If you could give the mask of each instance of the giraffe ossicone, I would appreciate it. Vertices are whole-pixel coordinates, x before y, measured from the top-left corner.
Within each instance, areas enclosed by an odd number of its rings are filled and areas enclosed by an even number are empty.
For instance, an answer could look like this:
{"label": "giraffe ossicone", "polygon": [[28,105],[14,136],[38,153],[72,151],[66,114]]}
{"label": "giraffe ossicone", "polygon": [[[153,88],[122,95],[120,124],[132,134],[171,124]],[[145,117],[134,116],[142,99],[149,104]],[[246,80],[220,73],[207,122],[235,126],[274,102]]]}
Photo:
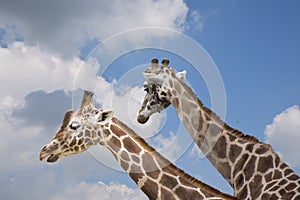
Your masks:
{"label": "giraffe ossicone", "polygon": [[231,127],[224,122],[212,111],[204,106],[189,86],[185,83],[183,79],[177,76],[174,69],[165,64],[155,66],[151,65],[143,74],[146,80],[144,85],[146,93],[137,120],[141,123],[146,123],[150,116],[165,109],[172,104],[185,127],[196,144],[206,156],[208,159],[233,188],[236,196],[241,199],[300,199],[300,178],[279,156],[270,145],[261,142],[256,138],[245,134]]}
{"label": "giraffe ossicone", "polygon": [[187,174],[178,168],[160,154],[127,126],[113,116],[113,110],[104,111],[100,109],[96,109],[93,105],[93,93],[85,91],[80,108],[75,112],[71,110],[67,111],[64,118],[61,126],[50,142],[41,149],[40,156],[40,160],[46,160],[48,162],[55,162],[64,157],[75,154],[79,154],[94,145],[103,145],[110,150],[117,161],[147,196],[150,199],[174,199],[178,200],[189,199],[204,199],[208,200],[227,199],[236,199],[235,197],[225,194]]}

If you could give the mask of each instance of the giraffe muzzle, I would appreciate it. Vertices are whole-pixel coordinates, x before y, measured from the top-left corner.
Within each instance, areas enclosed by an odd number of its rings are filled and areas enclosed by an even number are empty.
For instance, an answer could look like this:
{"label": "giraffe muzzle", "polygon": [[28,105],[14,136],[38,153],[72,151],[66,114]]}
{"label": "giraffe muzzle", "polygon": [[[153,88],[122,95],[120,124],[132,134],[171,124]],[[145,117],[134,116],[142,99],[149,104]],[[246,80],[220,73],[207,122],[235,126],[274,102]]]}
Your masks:
{"label": "giraffe muzzle", "polygon": [[52,163],[55,162],[59,159],[59,155],[57,154],[56,154],[49,152],[48,148],[47,147],[46,145],[41,151],[39,157],[40,161],[42,161],[46,159],[46,158],[48,159],[45,161],[50,162]]}
{"label": "giraffe muzzle", "polygon": [[141,115],[139,115],[137,119],[138,122],[142,124],[144,124],[148,121],[149,117]]}

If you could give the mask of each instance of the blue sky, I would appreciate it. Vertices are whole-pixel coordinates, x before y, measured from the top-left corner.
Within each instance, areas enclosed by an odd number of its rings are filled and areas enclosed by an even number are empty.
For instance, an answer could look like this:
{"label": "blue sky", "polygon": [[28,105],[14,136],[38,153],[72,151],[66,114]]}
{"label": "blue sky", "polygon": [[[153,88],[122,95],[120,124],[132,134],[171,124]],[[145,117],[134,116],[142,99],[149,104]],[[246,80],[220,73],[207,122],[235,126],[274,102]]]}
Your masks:
{"label": "blue sky", "polygon": [[[6,161],[0,168],[1,199],[76,199],[98,199],[100,194],[103,199],[146,199],[133,182],[114,162],[114,158],[103,148],[97,147],[86,153],[61,159],[57,164],[42,163],[37,159],[40,148],[49,141],[57,129],[66,110],[72,107],[76,110],[82,94],[82,88],[95,89],[97,105],[115,110],[116,116],[126,123],[175,164],[197,178],[225,192],[232,194],[232,190],[207,160],[202,157],[189,138],[172,107],[165,112],[153,116],[147,125],[139,125],[135,120],[143,95],[142,85],[144,81],[141,73],[147,66],[153,57],[162,58],[168,57],[176,71],[187,69],[187,81],[206,106],[211,107],[216,98],[210,89],[211,85],[207,80],[218,76],[203,77],[197,69],[212,65],[217,68],[223,85],[219,85],[220,92],[224,87],[225,100],[219,100],[226,110],[225,121],[232,126],[271,144],[299,175],[300,169],[298,142],[300,138],[300,99],[299,95],[300,87],[300,49],[299,1],[181,1],[150,1],[123,3],[116,1],[103,2],[87,1],[55,1],[44,3],[35,0],[19,2],[13,1],[2,3],[0,7],[0,85],[1,134],[0,149],[0,159]],[[188,38],[200,45],[203,49],[188,48]],[[199,58],[199,65],[193,65],[192,56]],[[155,30],[148,27],[157,27]]]}

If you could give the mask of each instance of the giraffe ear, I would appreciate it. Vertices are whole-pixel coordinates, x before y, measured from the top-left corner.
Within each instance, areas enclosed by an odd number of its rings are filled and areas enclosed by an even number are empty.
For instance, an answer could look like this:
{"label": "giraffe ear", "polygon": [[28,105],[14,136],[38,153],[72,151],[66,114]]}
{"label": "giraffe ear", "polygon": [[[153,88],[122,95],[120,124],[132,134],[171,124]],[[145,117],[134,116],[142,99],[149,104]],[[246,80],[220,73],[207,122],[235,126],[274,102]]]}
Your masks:
{"label": "giraffe ear", "polygon": [[164,80],[162,77],[162,76],[150,73],[143,73],[143,75],[146,80],[149,84],[162,84]]}
{"label": "giraffe ear", "polygon": [[104,124],[108,123],[113,117],[114,112],[110,110],[108,111],[98,111],[100,112],[96,115],[97,119],[97,123]]}
{"label": "giraffe ear", "polygon": [[186,70],[181,71],[183,72],[178,72],[176,73],[176,77],[183,81],[185,80],[186,76]]}

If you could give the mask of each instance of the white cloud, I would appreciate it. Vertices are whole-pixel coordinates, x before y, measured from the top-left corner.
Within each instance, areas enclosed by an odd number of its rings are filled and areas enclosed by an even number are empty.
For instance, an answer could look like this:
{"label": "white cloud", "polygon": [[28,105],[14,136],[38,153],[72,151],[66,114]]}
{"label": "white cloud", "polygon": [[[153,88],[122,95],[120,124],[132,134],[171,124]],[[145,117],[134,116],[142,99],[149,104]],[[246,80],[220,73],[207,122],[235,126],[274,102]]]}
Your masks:
{"label": "white cloud", "polygon": [[265,129],[266,142],[270,143],[276,151],[280,154],[283,159],[291,165],[295,167],[300,167],[299,145],[296,141],[300,141],[300,111],[299,106],[295,105],[286,109],[286,110],[279,114],[274,117],[272,124],[267,125]]}
{"label": "white cloud", "polygon": [[10,105],[13,101],[15,99],[19,100],[23,98],[32,91],[43,90],[50,92],[60,89],[67,91],[74,89],[73,84],[75,77],[81,66],[80,75],[81,76],[76,79],[77,87],[90,87],[96,85],[96,74],[99,68],[99,63],[91,58],[86,63],[75,56],[73,59],[67,59],[65,60],[56,55],[41,51],[38,46],[30,46],[26,45],[22,42],[14,42],[6,48],[0,48],[0,58],[1,62],[0,69],[0,83],[2,86],[0,90],[0,103],[6,105]]}
{"label": "white cloud", "polygon": [[198,11],[196,10],[194,10],[190,12],[189,17],[190,18],[189,21],[188,27],[191,28],[198,30],[200,30],[200,32],[203,28],[202,17]]}
{"label": "white cloud", "polygon": [[178,139],[178,135],[177,135],[173,132],[169,132],[169,135],[166,136],[161,134],[153,138],[153,141],[151,142],[161,154],[173,162],[175,162],[183,152],[185,147],[186,146],[182,146],[182,145]]}
{"label": "white cloud", "polygon": [[43,2],[36,0],[31,0],[27,1],[7,1],[1,4],[0,11],[0,27],[5,27],[14,26],[14,31],[23,34],[27,42],[31,44],[38,44],[43,48],[50,50],[50,52],[59,52],[67,56],[71,56],[78,55],[78,48],[83,45],[87,41],[93,39],[97,39],[101,41],[117,33],[130,29],[148,27],[161,27],[182,30],[185,25],[188,12],[188,8],[186,4],[183,0],[167,0],[135,1],[120,1],[116,0],[106,1],[92,1],[94,0],[81,1],[77,0],[73,1],[66,1],[62,2],[58,0]]}
{"label": "white cloud", "polygon": [[7,121],[7,120],[1,113],[0,118],[1,130],[0,137],[1,135],[0,146],[0,159],[4,161],[1,165],[0,174],[8,174],[19,171],[23,169],[30,169],[38,164],[37,153],[40,147],[36,140],[41,138],[41,135],[39,135],[41,128],[39,127],[24,127],[21,129],[13,124]]}
{"label": "white cloud", "polygon": [[108,185],[101,182],[97,183],[92,183],[80,182],[82,183],[65,188],[63,192],[60,194],[55,195],[54,197],[50,198],[50,200],[59,200],[63,199],[82,200],[82,199],[97,200],[101,199],[102,200],[116,200],[114,199],[131,200],[133,199],[138,200],[143,200],[148,198],[143,194],[141,190],[137,189],[133,189],[128,187],[125,185],[117,184],[113,183],[109,184]]}

